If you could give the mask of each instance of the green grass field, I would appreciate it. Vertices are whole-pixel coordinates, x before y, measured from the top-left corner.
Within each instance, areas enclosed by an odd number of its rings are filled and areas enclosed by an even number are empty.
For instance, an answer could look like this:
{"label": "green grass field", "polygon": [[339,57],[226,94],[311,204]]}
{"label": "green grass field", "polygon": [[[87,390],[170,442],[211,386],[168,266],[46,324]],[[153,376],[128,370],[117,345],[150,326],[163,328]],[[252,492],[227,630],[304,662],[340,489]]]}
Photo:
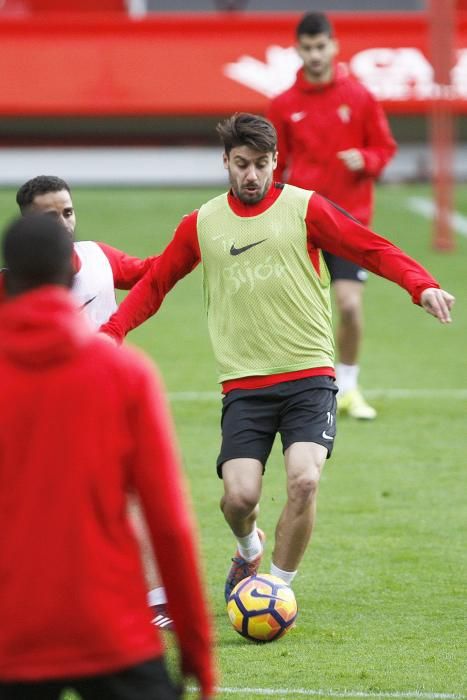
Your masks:
{"label": "green grass field", "polygon": [[[318,520],[312,543],[293,586],[300,606],[297,626],[284,639],[269,645],[252,645],[231,630],[223,602],[223,581],[235,545],[217,506],[223,488],[213,469],[219,445],[219,402],[214,363],[208,343],[203,312],[199,269],[180,282],[167,298],[158,315],[132,334],[130,341],[144,348],[158,362],[169,392],[199,525],[207,592],[214,613],[222,699],[266,697],[280,698],[327,697],[451,698],[465,695],[466,630],[465,473],[467,446],[467,238],[459,236],[455,253],[437,253],[431,249],[431,224],[406,208],[409,195],[430,196],[426,186],[380,186],[374,229],[387,236],[424,264],[457,299],[453,324],[444,327],[412,304],[406,292],[372,275],[365,294],[366,332],[361,361],[361,383],[379,412],[376,422],[368,424],[341,419],[333,458],[326,466],[319,499]],[[79,189],[73,193],[78,217],[78,237],[106,241],[132,254],[144,256],[162,250],[181,216],[204,202],[214,191],[129,189],[121,190]],[[275,522],[284,499],[284,473],[280,451],[276,444],[265,477],[260,523],[268,535],[264,570],[268,571]],[[1,224],[15,214],[13,190],[0,191]],[[467,192],[457,192],[457,209],[467,216]],[[168,635],[169,659],[172,667],[176,652]]]}

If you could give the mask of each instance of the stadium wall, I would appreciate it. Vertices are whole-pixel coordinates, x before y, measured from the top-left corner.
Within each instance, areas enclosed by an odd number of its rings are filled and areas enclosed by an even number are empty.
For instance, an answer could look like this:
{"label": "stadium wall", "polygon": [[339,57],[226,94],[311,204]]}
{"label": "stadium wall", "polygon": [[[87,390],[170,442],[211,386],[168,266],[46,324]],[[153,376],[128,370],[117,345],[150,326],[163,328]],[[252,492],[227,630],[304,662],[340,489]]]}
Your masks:
{"label": "stadium wall", "polygon": [[[43,13],[34,18],[0,16],[0,40],[2,48],[2,68],[0,72],[0,117],[149,116],[194,116],[226,114],[240,109],[262,113],[269,99],[292,83],[299,64],[293,45],[298,14],[276,14],[229,13],[149,16],[137,20],[118,13],[99,14]],[[373,91],[390,114],[426,114],[433,100],[445,100],[457,114],[467,114],[467,15],[460,13],[456,41],[456,60],[451,73],[451,86],[440,86],[434,82],[429,47],[429,29],[426,16],[421,13],[332,14],[341,49],[340,60]]]}
{"label": "stadium wall", "polygon": [[[0,39],[2,47],[2,67],[0,71],[0,143],[3,168],[0,174],[0,184],[15,184],[24,180],[25,161],[51,163],[50,171],[68,173],[74,163],[70,179],[85,183],[81,159],[95,159],[87,169],[89,182],[161,184],[161,173],[165,174],[165,184],[198,184],[199,175],[189,174],[193,168],[180,165],[180,146],[186,146],[184,153],[206,169],[203,184],[217,184],[221,175],[213,167],[216,142],[215,123],[223,116],[239,109],[263,113],[269,99],[292,83],[299,64],[293,45],[295,25],[301,13],[272,13],[153,14],[135,20],[122,12],[71,13],[66,11],[22,16],[0,15]],[[431,162],[426,146],[429,139],[428,119],[435,102],[456,114],[458,142],[467,142],[467,12],[458,13],[454,63],[449,86],[436,85],[430,57],[429,23],[424,13],[372,13],[331,13],[340,42],[340,60],[381,99],[400,147],[399,155],[385,176],[390,179],[424,179],[430,176]],[[118,146],[127,166],[115,170],[113,152],[103,146]],[[465,180],[463,151],[460,147],[455,164],[456,177]],[[132,165],[141,157],[144,168]],[[150,147],[145,156],[138,146]],[[26,156],[25,146],[36,147]]]}

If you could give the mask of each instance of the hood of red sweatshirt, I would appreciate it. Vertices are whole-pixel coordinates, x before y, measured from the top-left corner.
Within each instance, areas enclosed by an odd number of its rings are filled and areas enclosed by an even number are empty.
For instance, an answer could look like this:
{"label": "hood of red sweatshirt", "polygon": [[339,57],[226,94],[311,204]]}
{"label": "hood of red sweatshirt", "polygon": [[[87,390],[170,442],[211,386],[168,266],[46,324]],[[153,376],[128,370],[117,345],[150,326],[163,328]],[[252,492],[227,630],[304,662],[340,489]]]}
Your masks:
{"label": "hood of red sweatshirt", "polygon": [[38,370],[65,362],[82,349],[92,336],[92,331],[80,314],[79,310],[69,292],[64,288],[56,286],[45,286],[33,291],[24,293],[10,299],[0,305],[0,354],[10,363],[19,367]]}
{"label": "hood of red sweatshirt", "polygon": [[329,87],[335,85],[348,77],[349,73],[346,65],[342,63],[335,63],[333,69],[333,75],[330,81],[326,83],[313,83],[306,79],[303,66],[298,71],[296,77],[295,88],[303,92],[317,92],[325,90]]}

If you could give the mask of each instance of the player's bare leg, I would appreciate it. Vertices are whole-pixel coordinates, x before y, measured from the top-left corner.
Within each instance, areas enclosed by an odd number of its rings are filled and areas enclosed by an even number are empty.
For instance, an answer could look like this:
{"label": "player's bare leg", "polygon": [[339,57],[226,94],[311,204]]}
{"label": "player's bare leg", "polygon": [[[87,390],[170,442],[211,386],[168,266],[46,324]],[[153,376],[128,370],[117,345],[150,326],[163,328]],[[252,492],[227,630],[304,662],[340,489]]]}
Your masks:
{"label": "player's bare leg", "polygon": [[353,280],[335,280],[333,283],[333,291],[339,319],[336,335],[336,339],[339,361],[347,365],[354,365],[358,363],[358,356],[363,330],[363,284]]}
{"label": "player's bare leg", "polygon": [[227,460],[222,467],[222,472],[224,487],[224,494],[221,500],[220,506],[225,518],[237,540],[237,550],[232,560],[232,564],[227,576],[224,593],[226,600],[231,591],[240,580],[257,572],[263,553],[264,534],[256,526],[256,521],[259,510],[259,502],[261,493],[263,465],[257,459],[237,459]]}
{"label": "player's bare leg", "polygon": [[165,590],[162,584],[154,557],[149,534],[139,501],[136,497],[130,497],[128,507],[130,519],[138,541],[143,565],[148,593],[148,604],[153,615],[153,624],[161,629],[168,630],[173,630],[173,621],[168,612],[166,595]]}
{"label": "player's bare leg", "polygon": [[226,520],[236,537],[242,537],[250,533],[254,526],[258,511],[258,505],[261,493],[263,465],[256,459],[230,459],[222,465],[222,473],[224,488],[224,494],[221,500],[220,506]]}
{"label": "player's bare leg", "polygon": [[[315,443],[305,442],[298,442],[291,445],[285,452],[285,464],[287,475],[287,501],[276,527],[275,544],[273,555],[273,565],[284,572],[293,574],[297,569],[309,543],[315,522],[316,512],[316,504],[320,477],[327,455],[326,447]],[[288,582],[292,581],[290,576]]]}
{"label": "player's bare leg", "polygon": [[339,279],[333,282],[334,297],[338,313],[338,324],[336,334],[336,340],[339,362],[336,368],[339,389],[338,402],[339,410],[354,418],[370,420],[376,417],[376,411],[364,399],[358,387],[358,359],[363,330],[363,290],[364,286],[360,281]]}

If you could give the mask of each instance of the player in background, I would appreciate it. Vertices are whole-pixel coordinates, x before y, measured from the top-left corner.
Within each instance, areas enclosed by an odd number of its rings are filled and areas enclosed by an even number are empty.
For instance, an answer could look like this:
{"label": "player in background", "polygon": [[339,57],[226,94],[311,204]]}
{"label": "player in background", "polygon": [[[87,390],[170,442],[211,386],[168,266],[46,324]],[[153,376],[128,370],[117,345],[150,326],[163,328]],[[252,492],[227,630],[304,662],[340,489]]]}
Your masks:
{"label": "player in background", "polygon": [[277,523],[270,572],[291,585],[310,539],[314,524],[318,486],[325,460],[331,453],[336,435],[335,412],[334,350],[328,272],[321,253],[324,248],[396,283],[408,291],[414,301],[442,322],[448,324],[454,297],[440,288],[437,282],[425,269],[389,241],[377,235],[318,193],[274,182],[273,175],[277,162],[277,137],[273,126],[266,118],[240,112],[217,125],[224,148],[224,165],[228,172],[231,189],[183,218],[153,269],[131,291],[110,320],[101,330],[118,340],[157,311],[164,298],[175,283],[202,262],[205,305],[210,336],[223,390],[222,443],[216,470],[225,487],[220,507],[237,541],[237,550],[225,584],[226,598],[236,583],[259,569],[265,538],[256,526],[264,469],[277,432],[281,434],[287,481],[287,501]]}
{"label": "player in background", "polygon": [[[301,187],[315,190],[339,205],[366,226],[371,225],[374,182],[396,151],[396,146],[383,110],[368,90],[348,74],[344,67],[335,62],[338,46],[331,23],[325,15],[320,13],[310,13],[303,16],[296,29],[297,50],[304,63],[293,86],[272,101],[267,115],[274,125],[278,135],[278,163],[276,179]],[[337,399],[340,412],[358,419],[375,419],[376,410],[366,402],[358,386],[359,365],[358,361],[363,329],[363,289],[367,274],[363,267],[343,258],[324,251],[324,257],[330,272],[334,297],[338,314],[336,337],[337,352],[336,379],[339,390]]]}
{"label": "player in background", "polygon": [[[55,215],[61,222],[73,242],[73,262],[74,274],[72,292],[79,305],[93,328],[97,329],[108,320],[117,307],[115,289],[129,290],[145,273],[158,257],[153,256],[143,260],[129,255],[104,243],[97,243],[93,241],[75,241],[76,217],[70,187],[66,181],[56,176],[40,175],[25,182],[17,191],[16,200],[22,215],[33,213],[49,213]],[[173,630],[173,622],[168,614],[166,594],[160,583],[156,568],[152,560],[150,543],[137,504],[132,501],[130,507],[134,526],[138,533],[148,581],[148,602],[153,612],[153,620],[155,625],[167,630]],[[2,297],[2,275],[0,275],[0,301]]]}
{"label": "player in background", "polygon": [[45,215],[32,215],[15,220],[6,231],[3,242],[8,302],[0,306],[0,529],[0,700],[58,700],[64,687],[73,687],[84,700],[175,700],[179,695],[165,671],[163,643],[159,631],[152,625],[138,545],[126,509],[128,494],[136,492],[140,500],[174,619],[183,677],[195,676],[204,699],[213,697],[213,675],[211,626],[198,567],[193,519],[186,503],[177,446],[161,383],[148,359],[130,349],[114,347],[88,326],[68,289],[74,280],[73,247],[60,222]]}

